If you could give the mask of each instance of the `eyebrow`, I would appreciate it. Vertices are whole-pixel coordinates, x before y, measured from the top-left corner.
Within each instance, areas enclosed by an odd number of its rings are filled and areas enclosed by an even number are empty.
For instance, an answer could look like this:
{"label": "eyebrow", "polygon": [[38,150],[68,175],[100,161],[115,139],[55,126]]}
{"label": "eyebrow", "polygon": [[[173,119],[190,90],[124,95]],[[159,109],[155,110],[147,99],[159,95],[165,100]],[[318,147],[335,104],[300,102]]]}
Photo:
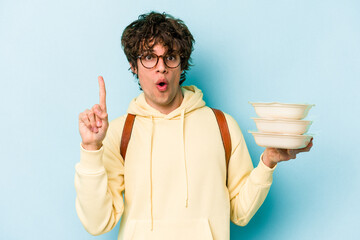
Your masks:
{"label": "eyebrow", "polygon": [[[180,52],[176,50],[171,50],[173,51],[167,51],[162,55],[160,56],[164,56],[173,55],[180,54]],[[153,50],[154,49],[148,49],[150,50],[143,51],[142,54],[139,55],[144,55],[142,56],[150,54],[154,54],[156,55]]]}

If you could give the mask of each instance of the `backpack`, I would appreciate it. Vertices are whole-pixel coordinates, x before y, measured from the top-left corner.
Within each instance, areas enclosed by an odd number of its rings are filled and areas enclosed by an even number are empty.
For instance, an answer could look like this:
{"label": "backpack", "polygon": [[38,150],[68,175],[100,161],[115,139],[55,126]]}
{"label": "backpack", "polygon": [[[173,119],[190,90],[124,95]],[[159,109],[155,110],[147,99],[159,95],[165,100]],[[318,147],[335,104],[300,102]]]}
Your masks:
{"label": "backpack", "polygon": [[[220,110],[212,108],[211,108],[213,111],[217,120],[217,121],[221,135],[225,151],[226,167],[226,184],[227,186],[228,172],[228,168],[231,152],[231,139],[227,122],[224,113]],[[120,147],[120,153],[123,158],[124,162],[128,145],[130,139],[134,121],[136,116],[136,115],[132,114],[128,114],[126,118],[125,123],[123,129]]]}

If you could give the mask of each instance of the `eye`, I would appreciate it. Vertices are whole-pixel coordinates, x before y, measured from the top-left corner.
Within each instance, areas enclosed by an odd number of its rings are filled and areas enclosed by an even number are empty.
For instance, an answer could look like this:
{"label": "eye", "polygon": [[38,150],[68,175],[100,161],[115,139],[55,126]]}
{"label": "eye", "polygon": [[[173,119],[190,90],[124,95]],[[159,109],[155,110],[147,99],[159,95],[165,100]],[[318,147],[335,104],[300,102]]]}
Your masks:
{"label": "eye", "polygon": [[169,61],[175,61],[176,60],[176,56],[172,55],[170,55],[165,58]]}
{"label": "eye", "polygon": [[146,54],[143,58],[144,60],[149,61],[153,60],[154,58],[155,57],[151,54],[147,55]]}

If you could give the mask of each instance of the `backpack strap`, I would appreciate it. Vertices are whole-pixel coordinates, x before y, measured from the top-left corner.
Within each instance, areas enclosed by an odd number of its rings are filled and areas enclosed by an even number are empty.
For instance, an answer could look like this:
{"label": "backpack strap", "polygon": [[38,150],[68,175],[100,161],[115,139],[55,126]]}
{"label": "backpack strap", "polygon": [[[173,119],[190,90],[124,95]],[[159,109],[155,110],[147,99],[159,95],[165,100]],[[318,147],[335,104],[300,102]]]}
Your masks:
{"label": "backpack strap", "polygon": [[[211,108],[215,115],[220,131],[225,151],[226,165],[226,183],[227,185],[228,173],[228,167],[232,149],[231,148],[231,139],[227,122],[225,116],[223,112],[217,109]],[[126,153],[128,145],[131,135],[134,122],[136,115],[132,114],[128,114],[126,118],[125,123],[123,129],[120,147],[120,153],[124,161],[125,161]]]}
{"label": "backpack strap", "polygon": [[123,129],[121,141],[120,148],[120,153],[124,161],[125,161],[125,158],[128,145],[131,135],[134,122],[135,118],[136,115],[132,114],[128,114],[126,118],[125,123]]}
{"label": "backpack strap", "polygon": [[231,144],[231,139],[227,122],[225,116],[223,112],[217,109],[211,108],[213,111],[217,120],[221,135],[224,147],[225,152],[226,164],[226,184],[227,186],[228,174],[228,169],[231,153],[232,149]]}

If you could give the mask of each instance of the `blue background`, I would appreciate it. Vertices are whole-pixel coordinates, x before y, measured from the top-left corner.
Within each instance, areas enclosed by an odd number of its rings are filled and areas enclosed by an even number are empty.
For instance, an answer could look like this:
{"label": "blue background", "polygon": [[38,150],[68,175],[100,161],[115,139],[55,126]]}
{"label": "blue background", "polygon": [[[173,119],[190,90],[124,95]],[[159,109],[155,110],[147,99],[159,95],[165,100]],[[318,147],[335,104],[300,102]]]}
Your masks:
{"label": "blue background", "polygon": [[93,237],[84,230],[75,212],[74,166],[79,160],[78,114],[98,102],[97,75],[103,75],[106,83],[109,118],[113,119],[125,113],[131,99],[139,94],[137,83],[128,69],[128,64],[120,46],[120,39],[123,29],[139,15],[150,10],[165,11],[184,20],[196,39],[193,61],[194,65],[185,84],[194,84],[203,90],[206,101],[210,106],[220,108],[234,117],[241,127],[255,165],[264,148],[256,145],[252,136],[246,131],[257,129],[251,118],[257,116],[248,101],[306,102],[316,104],[306,119],[314,121],[309,131],[315,135],[312,152],[299,155],[297,159],[279,165],[274,174],[274,182],[267,199],[256,215],[246,227],[231,226],[231,239],[360,239],[360,211],[359,136],[360,98],[358,94],[360,87],[360,1],[309,0],[239,1],[216,0],[200,1],[187,0],[179,1],[158,0],[148,1],[99,1],[79,0],[47,1],[43,0],[21,1],[0,0],[0,32],[1,126],[0,149],[1,166],[0,183],[1,194],[0,215],[0,239],[116,239],[118,228],[102,236]]}

